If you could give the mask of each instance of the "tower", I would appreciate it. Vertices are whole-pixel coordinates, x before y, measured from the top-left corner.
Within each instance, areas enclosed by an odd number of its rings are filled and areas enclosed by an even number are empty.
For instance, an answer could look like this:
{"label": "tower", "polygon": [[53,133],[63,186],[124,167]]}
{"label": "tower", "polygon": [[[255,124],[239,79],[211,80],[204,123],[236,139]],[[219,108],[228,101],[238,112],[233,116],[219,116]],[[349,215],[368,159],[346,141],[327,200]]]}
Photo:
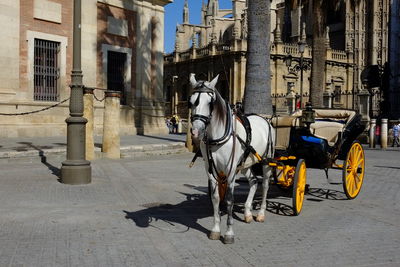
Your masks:
{"label": "tower", "polygon": [[209,0],[207,7],[207,15],[210,15],[214,17],[218,16],[219,4],[218,0]]}
{"label": "tower", "polygon": [[183,11],[183,24],[189,24],[189,13],[188,0],[185,0]]}

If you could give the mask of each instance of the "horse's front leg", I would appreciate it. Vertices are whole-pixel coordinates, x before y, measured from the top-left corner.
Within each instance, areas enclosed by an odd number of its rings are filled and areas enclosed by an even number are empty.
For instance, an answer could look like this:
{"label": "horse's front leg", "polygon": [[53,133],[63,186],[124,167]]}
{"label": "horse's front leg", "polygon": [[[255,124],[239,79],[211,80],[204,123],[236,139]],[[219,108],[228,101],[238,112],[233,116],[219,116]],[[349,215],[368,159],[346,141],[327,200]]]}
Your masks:
{"label": "horse's front leg", "polygon": [[230,244],[234,243],[233,219],[233,215],[234,197],[234,189],[235,181],[233,176],[233,178],[229,177],[232,178],[227,181],[231,181],[228,186],[226,194],[227,214],[227,230],[225,234],[223,242],[226,244]]}
{"label": "horse's front leg", "polygon": [[249,223],[253,221],[252,208],[252,207],[254,196],[256,192],[258,184],[257,178],[253,175],[250,168],[247,168],[243,173],[247,179],[248,180],[250,189],[249,190],[248,196],[244,205],[244,219],[246,223]]}
{"label": "horse's front leg", "polygon": [[220,201],[219,192],[217,186],[217,182],[212,175],[208,175],[210,191],[210,195],[213,207],[214,217],[214,225],[209,235],[209,239],[214,240],[219,240],[220,238],[220,214],[219,207]]}
{"label": "horse's front leg", "polygon": [[272,168],[266,165],[263,165],[263,174],[262,193],[262,201],[261,206],[256,219],[257,222],[264,222],[265,220],[265,213],[267,205],[267,196],[269,185],[269,181],[272,174]]}

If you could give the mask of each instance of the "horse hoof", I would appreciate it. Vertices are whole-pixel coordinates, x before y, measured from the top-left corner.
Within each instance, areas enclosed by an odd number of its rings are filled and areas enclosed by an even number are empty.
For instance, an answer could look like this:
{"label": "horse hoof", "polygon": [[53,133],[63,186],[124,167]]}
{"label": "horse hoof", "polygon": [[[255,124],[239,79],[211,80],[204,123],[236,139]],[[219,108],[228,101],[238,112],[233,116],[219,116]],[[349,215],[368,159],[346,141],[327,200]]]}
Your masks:
{"label": "horse hoof", "polygon": [[234,242],[234,236],[225,235],[223,241],[224,244],[233,244]]}
{"label": "horse hoof", "polygon": [[220,232],[213,232],[211,231],[208,237],[210,240],[219,240],[220,238]]}
{"label": "horse hoof", "polygon": [[245,222],[247,223],[251,223],[253,220],[253,216],[252,215],[248,215],[244,217]]}
{"label": "horse hoof", "polygon": [[265,220],[265,215],[258,215],[256,219],[257,222],[264,222]]}

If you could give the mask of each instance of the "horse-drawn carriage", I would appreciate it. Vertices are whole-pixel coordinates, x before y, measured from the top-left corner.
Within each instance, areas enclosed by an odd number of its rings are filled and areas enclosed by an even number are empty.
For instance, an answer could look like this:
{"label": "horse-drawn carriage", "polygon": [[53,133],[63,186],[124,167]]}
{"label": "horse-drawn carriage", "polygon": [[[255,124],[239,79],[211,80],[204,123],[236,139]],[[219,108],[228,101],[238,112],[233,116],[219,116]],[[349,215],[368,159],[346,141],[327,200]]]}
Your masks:
{"label": "horse-drawn carriage", "polygon": [[[364,131],[365,127],[361,121],[361,116],[354,111],[341,109],[317,109],[313,110],[308,105],[305,110],[299,110],[288,116],[273,117],[271,121],[276,131],[275,157],[268,164],[274,168],[274,182],[279,186],[283,188],[292,188],[293,209],[294,215],[298,215],[301,211],[306,187],[306,168],[311,168],[324,169],[328,177],[328,169],[338,169],[342,170],[343,189],[348,199],[354,199],[359,193],[363,182],[365,165],[364,156],[364,152],[361,144],[357,141],[357,137]],[[337,161],[343,161],[340,165]]]}
{"label": "horse-drawn carriage", "polygon": [[[234,239],[232,209],[233,211],[233,196],[235,180],[240,173],[248,179],[250,187],[248,196],[244,206],[244,222],[249,222],[253,221],[252,204],[258,183],[257,175],[262,174],[262,201],[255,221],[261,222],[265,221],[266,199],[270,178],[274,176],[275,183],[284,188],[293,188],[293,206],[294,214],[298,215],[302,208],[306,186],[306,168],[316,168],[328,170],[330,168],[343,169],[343,187],[346,194],[349,199],[355,198],[360,191],[364,175],[364,154],[363,149],[359,142],[355,141],[358,136],[365,128],[356,112],[348,110],[326,110],[320,109],[314,110],[309,106],[304,110],[299,110],[289,116],[266,118],[261,115],[254,115],[245,116],[237,111],[233,111],[228,103],[221,96],[215,88],[219,76],[210,81],[196,81],[193,73],[189,79],[194,90],[188,103],[191,110],[192,134],[193,138],[199,141],[199,145],[209,182],[209,190],[214,212],[214,224],[208,238],[215,240],[220,239],[220,218],[219,207],[220,201],[226,200],[228,214],[227,227],[223,241],[227,243],[233,243]],[[337,164],[336,160],[343,160],[343,164]],[[192,163],[196,158],[197,152]]]}

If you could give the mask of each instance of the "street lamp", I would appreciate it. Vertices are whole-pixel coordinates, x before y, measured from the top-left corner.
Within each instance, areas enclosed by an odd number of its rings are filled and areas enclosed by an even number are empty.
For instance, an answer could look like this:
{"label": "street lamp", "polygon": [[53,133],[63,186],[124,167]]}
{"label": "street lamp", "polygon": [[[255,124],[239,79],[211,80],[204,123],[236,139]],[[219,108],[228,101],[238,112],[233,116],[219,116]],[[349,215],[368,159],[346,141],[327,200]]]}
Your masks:
{"label": "street lamp", "polygon": [[67,127],[67,152],[66,161],[62,162],[61,173],[61,182],[67,184],[86,184],[91,182],[91,170],[90,161],[85,160],[85,126],[87,121],[83,116],[83,89],[81,63],[81,0],[74,0],[73,33],[73,67],[71,77],[71,94],[69,108],[71,116],[66,119]]}
{"label": "street lamp", "polygon": [[294,61],[292,55],[290,55],[286,56],[285,61],[289,73],[291,73],[295,75],[300,71],[300,108],[302,107],[303,89],[303,71],[306,71],[311,69],[311,65],[309,62],[305,61],[303,56],[307,43],[302,40],[298,42],[298,49],[300,53],[300,62],[294,64],[296,65],[292,66],[292,62]]}

